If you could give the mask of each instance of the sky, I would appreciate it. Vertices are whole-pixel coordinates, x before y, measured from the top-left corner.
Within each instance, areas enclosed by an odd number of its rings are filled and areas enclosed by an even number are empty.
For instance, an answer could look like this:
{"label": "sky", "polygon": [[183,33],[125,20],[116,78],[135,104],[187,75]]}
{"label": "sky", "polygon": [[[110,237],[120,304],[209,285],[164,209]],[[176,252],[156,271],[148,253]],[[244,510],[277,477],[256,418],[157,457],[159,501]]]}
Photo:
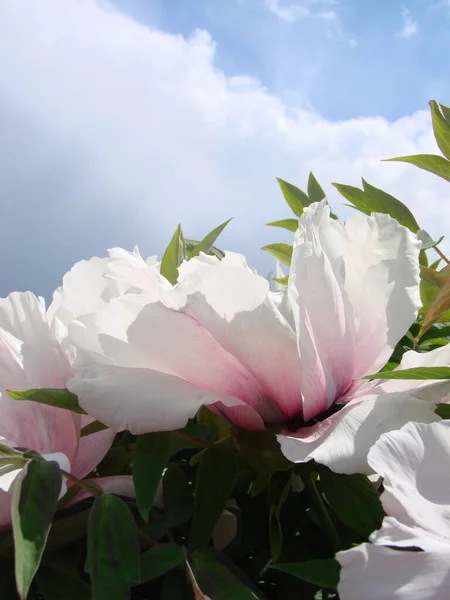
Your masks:
{"label": "sky", "polygon": [[351,213],[330,183],[359,184],[361,176],[404,201],[415,213],[420,225],[437,238],[450,228],[450,185],[409,165],[380,162],[385,157],[436,151],[427,103],[431,98],[450,105],[450,0],[74,0],[0,0],[0,199],[2,215],[0,295],[29,289],[49,300],[65,273],[78,260],[105,255],[108,248],[120,246],[131,250],[136,243],[144,256],[162,253],[179,221],[187,237],[198,239],[227,218],[235,216],[217,245],[246,254],[250,264],[266,276],[274,262],[260,247],[274,241],[289,241],[289,234],[265,226],[266,222],[291,216],[275,182],[277,176],[304,188],[311,169],[322,184],[334,210],[345,218]]}

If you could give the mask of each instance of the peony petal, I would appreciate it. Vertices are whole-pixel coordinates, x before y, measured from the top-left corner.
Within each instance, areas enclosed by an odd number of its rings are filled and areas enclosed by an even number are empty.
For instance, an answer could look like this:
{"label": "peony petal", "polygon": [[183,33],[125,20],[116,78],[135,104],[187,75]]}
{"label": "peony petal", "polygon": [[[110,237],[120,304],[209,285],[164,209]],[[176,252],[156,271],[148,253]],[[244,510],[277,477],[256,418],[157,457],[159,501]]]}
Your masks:
{"label": "peony petal", "polygon": [[367,463],[367,457],[369,450],[382,433],[398,429],[411,420],[427,423],[441,420],[435,413],[434,394],[434,387],[429,385],[429,389],[425,388],[406,394],[368,395],[348,403],[338,412],[314,426],[301,428],[294,434],[285,433],[278,436],[282,452],[292,462],[304,462],[313,459],[339,473],[372,473],[375,469]]}
{"label": "peony petal", "polygon": [[241,255],[227,253],[222,260],[201,254],[181,266],[178,291],[186,296],[186,305],[183,312],[202,325],[227,352],[236,357],[249,373],[260,382],[264,395],[272,405],[277,405],[278,417],[290,418],[298,414],[301,409],[300,384],[299,374],[300,368],[294,332],[288,323],[277,309],[269,295],[269,282],[249,269]]}
{"label": "peony petal", "polygon": [[[415,536],[423,539],[420,545],[424,550],[434,549],[435,545],[434,541],[450,545],[450,482],[436,466],[450,459],[450,420],[428,425],[413,423],[408,423],[398,431],[393,431],[382,436],[369,452],[368,461],[371,467],[384,478],[384,491],[381,498],[386,513],[401,523],[413,529]],[[392,523],[388,522],[387,527],[391,525],[389,531],[384,526],[376,537],[377,543],[389,543],[389,533],[392,529]]]}
{"label": "peony petal", "polygon": [[14,293],[0,301],[0,408],[2,416],[0,423],[0,435],[12,440],[19,446],[29,448],[41,453],[62,452],[73,462],[78,444],[78,432],[80,416],[64,410],[42,405],[34,402],[14,401],[3,390],[14,389],[24,390],[32,388],[47,387],[63,388],[71,374],[70,366],[46,320],[44,304],[32,294],[28,293]]}
{"label": "peony petal", "polygon": [[53,301],[48,310],[48,318],[50,322],[56,320],[66,326],[74,320],[83,315],[98,312],[111,298],[115,297],[126,289],[113,280],[105,277],[110,258],[102,258],[94,257],[87,261],[83,260],[75,264],[69,272],[64,275],[63,285],[56,290],[53,295]]}
{"label": "peony petal", "polygon": [[306,421],[330,407],[334,400],[342,396],[349,388],[353,379],[378,370],[388,359],[396,344],[414,320],[420,305],[418,252],[420,245],[413,234],[386,215],[375,214],[371,216],[355,215],[344,225],[330,218],[329,206],[323,201],[307,207],[299,221],[300,225],[295,238],[289,288],[296,324],[302,368],[303,415]]}
{"label": "peony petal", "polygon": [[337,553],[336,557],[342,567],[338,589],[340,600],[448,600],[450,588],[450,549],[446,552],[407,552],[394,550],[369,544],[363,544],[349,550]]}
{"label": "peony petal", "polygon": [[91,416],[105,424],[115,431],[129,430],[134,434],[139,434],[156,431],[167,431],[183,427],[190,418],[194,417],[201,406],[221,401],[228,406],[243,404],[238,399],[223,397],[217,394],[205,391],[177,377],[149,369],[139,368],[97,366],[81,370],[80,377],[69,380],[68,389],[78,395],[80,404]]}

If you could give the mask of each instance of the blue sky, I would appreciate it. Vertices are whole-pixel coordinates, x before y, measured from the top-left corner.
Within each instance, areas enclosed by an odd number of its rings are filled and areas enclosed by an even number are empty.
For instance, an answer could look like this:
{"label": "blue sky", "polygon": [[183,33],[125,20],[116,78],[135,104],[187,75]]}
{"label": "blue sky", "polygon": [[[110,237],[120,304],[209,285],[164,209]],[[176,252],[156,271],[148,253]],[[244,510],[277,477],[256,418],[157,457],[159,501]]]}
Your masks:
{"label": "blue sky", "polygon": [[78,260],[105,255],[108,248],[139,246],[144,256],[162,253],[179,221],[187,237],[198,238],[231,216],[236,217],[221,238],[220,246],[246,254],[250,264],[266,275],[273,266],[272,258],[259,249],[265,244],[290,238],[264,224],[290,215],[276,184],[277,175],[304,188],[310,170],[314,170],[337,214],[349,215],[331,182],[357,185],[362,177],[407,202],[423,227],[436,237],[450,229],[450,188],[445,182],[404,164],[379,162],[386,157],[436,151],[426,102],[433,98],[450,105],[448,62],[450,51],[450,3],[446,0],[127,0],[38,0],[1,0],[0,7],[0,201],[3,210],[0,244],[3,260],[0,294],[29,289],[49,299],[66,271]]}
{"label": "blue sky", "polygon": [[114,0],[117,7],[146,24],[186,37],[198,28],[207,30],[217,44],[217,66],[230,75],[244,73],[252,74],[290,106],[311,105],[325,117],[334,120],[379,114],[389,119],[394,119],[423,108],[429,99],[438,97],[444,102],[450,95],[450,74],[446,58],[450,52],[450,2],[442,0],[318,0],[314,2],[289,0]]}

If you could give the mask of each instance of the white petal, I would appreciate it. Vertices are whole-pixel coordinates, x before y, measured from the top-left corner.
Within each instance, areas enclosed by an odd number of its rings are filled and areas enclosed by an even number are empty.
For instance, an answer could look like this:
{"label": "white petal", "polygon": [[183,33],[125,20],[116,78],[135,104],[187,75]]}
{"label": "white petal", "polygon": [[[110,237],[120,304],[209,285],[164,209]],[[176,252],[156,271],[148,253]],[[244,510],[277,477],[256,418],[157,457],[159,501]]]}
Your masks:
{"label": "white petal", "polygon": [[[401,523],[415,530],[415,535],[424,539],[420,545],[425,550],[434,548],[434,540],[450,544],[450,481],[437,466],[450,462],[450,420],[428,425],[413,423],[408,423],[398,431],[393,431],[382,436],[369,452],[368,461],[372,468],[384,478],[384,492],[381,498],[386,513]],[[382,530],[378,536],[378,543],[385,543],[388,538],[387,531]],[[430,545],[427,545],[427,538],[430,538]]]}
{"label": "white petal", "polygon": [[22,467],[21,465],[2,465],[0,468],[0,490],[6,492],[10,492],[15,481],[18,475],[20,474]]}
{"label": "white petal", "polygon": [[253,410],[233,398],[229,398],[205,391],[177,377],[149,369],[120,367],[100,367],[85,368],[81,373],[81,377],[69,380],[68,389],[78,395],[80,404],[90,415],[117,431],[128,429],[135,434],[157,431],[166,431],[181,428],[185,425],[188,419],[193,417],[201,406],[220,401],[243,410]]}
{"label": "white petal", "polygon": [[450,549],[446,552],[407,552],[394,550],[369,544],[364,544],[335,555],[342,567],[338,589],[340,600],[447,600],[450,596]]}
{"label": "white petal", "polygon": [[[60,468],[69,473],[71,472],[71,465],[69,460],[67,456],[60,452],[55,452],[53,453],[45,454],[41,455],[48,461],[55,461],[59,463]],[[61,490],[58,499],[62,498],[67,491],[67,479],[62,475],[62,479]]]}
{"label": "white petal", "polygon": [[53,301],[48,310],[48,318],[50,322],[57,320],[66,326],[74,320],[81,316],[99,311],[112,297],[116,297],[122,290],[116,281],[105,277],[108,263],[110,259],[94,257],[87,261],[83,260],[75,264],[69,272],[64,275],[63,285],[56,290],[53,295]]}
{"label": "white petal", "polygon": [[294,417],[301,409],[300,384],[300,367],[294,332],[269,297],[269,283],[249,269],[241,256],[228,253],[222,261],[201,255],[185,264],[181,270],[181,275],[177,289],[187,297],[186,306],[183,311],[206,328],[211,335],[226,351],[235,356],[244,367],[261,383],[265,396],[276,404],[285,418]]}
{"label": "white petal", "polygon": [[422,393],[420,398],[412,394],[368,395],[353,401],[346,405],[338,412],[314,426],[301,428],[294,434],[285,433],[277,437],[282,451],[289,460],[296,462],[304,462],[313,459],[339,473],[371,473],[377,470],[368,464],[367,457],[369,450],[382,433],[397,429],[410,421],[428,423],[441,420],[434,412],[435,406],[432,401],[427,401],[426,394]]}
{"label": "white petal", "polygon": [[323,201],[307,208],[301,218],[295,239],[289,286],[297,328],[299,349],[302,365],[302,393],[304,397],[304,418],[308,420],[327,408],[348,389],[353,379],[378,370],[387,360],[396,344],[414,320],[420,305],[419,286],[418,241],[408,230],[386,215],[355,215],[344,225],[330,218],[328,205]]}

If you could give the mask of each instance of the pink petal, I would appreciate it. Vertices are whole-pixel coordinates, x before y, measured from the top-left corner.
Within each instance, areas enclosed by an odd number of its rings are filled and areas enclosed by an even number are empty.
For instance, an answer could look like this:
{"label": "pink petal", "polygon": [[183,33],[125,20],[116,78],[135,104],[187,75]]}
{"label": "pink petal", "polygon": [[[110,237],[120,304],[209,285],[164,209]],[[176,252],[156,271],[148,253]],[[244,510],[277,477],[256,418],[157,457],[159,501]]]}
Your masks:
{"label": "pink petal", "polygon": [[[105,494],[114,494],[122,496],[126,498],[135,498],[135,492],[132,477],[127,475],[116,475],[118,476],[113,476],[94,478],[84,480],[87,482],[92,482],[101,487]],[[69,502],[65,506],[65,508],[69,507],[87,498],[91,498],[93,496],[89,492],[82,490]]]}
{"label": "pink petal", "polygon": [[[80,438],[76,459],[72,469],[72,474],[79,479],[83,479],[87,475],[100,463],[110,448],[116,434],[111,429],[106,429]],[[81,427],[83,427],[94,420],[90,417],[83,414]]]}

